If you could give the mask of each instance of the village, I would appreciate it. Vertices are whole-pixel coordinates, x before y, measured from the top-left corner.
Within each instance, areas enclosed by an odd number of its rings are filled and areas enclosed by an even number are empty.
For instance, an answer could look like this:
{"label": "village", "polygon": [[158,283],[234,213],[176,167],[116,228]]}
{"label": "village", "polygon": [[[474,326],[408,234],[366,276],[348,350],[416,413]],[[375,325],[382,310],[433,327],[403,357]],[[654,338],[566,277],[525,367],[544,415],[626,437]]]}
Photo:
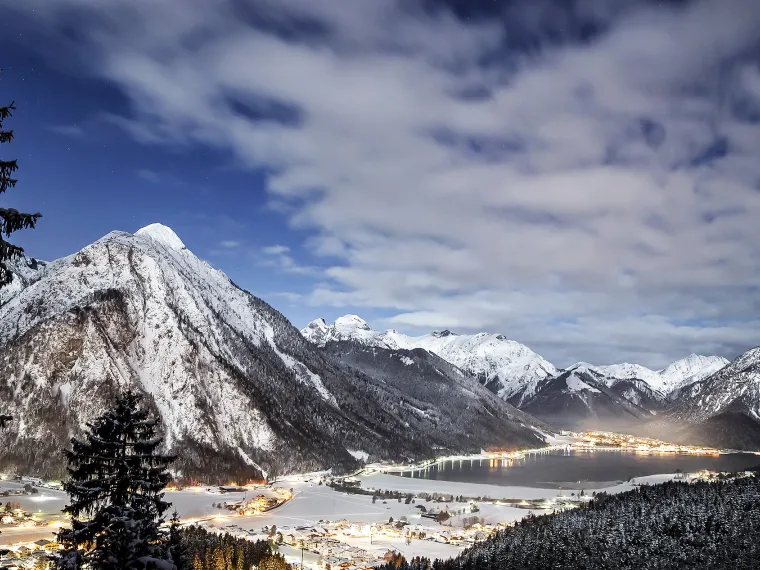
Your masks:
{"label": "village", "polygon": [[[359,570],[372,568],[398,556],[450,557],[532,513],[538,515],[577,507],[591,500],[597,492],[621,492],[638,486],[673,479],[712,479],[716,473],[703,471],[690,474],[676,474],[645,477],[601,489],[546,489],[523,487],[464,484],[405,478],[378,473],[360,476],[334,477],[328,473],[285,477],[278,484],[210,487],[168,488],[165,496],[180,510],[182,525],[198,524],[214,532],[228,533],[249,540],[266,540],[294,566],[320,570]],[[5,501],[0,508],[0,569],[45,568],[46,559],[58,549],[54,534],[69,521],[61,512],[68,499],[58,482],[47,482],[32,478],[6,476],[0,483],[0,496]],[[612,434],[590,434],[584,445],[640,444],[642,440],[619,440]]]}
{"label": "village", "polygon": [[575,449],[605,448],[647,453],[667,453],[705,455],[717,456],[725,452],[713,448],[685,445],[670,443],[656,439],[602,431],[590,431],[581,433],[561,432],[572,437],[574,441],[568,445]]}

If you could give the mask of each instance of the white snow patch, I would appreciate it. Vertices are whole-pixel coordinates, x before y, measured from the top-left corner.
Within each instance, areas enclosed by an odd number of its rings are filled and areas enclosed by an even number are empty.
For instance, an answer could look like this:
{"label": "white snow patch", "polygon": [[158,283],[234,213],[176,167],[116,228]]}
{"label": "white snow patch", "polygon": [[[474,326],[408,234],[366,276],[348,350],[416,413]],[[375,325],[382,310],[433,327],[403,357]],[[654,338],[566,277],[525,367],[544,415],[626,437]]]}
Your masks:
{"label": "white snow patch", "polygon": [[164,225],[157,223],[153,223],[138,230],[135,235],[147,236],[169,248],[180,251],[186,248],[186,246],[172,229]]}
{"label": "white snow patch", "polygon": [[597,393],[601,392],[597,389],[584,382],[579,378],[573,374],[567,378],[566,383],[568,389],[572,392],[588,391],[593,393]]}
{"label": "white snow patch", "polygon": [[369,455],[367,452],[359,450],[355,450],[347,449],[347,452],[356,459],[362,461],[366,463],[369,459]]}
{"label": "white snow patch", "polygon": [[327,389],[322,382],[321,377],[310,370],[305,365],[279,350],[274,340],[274,332],[271,326],[267,324],[265,328],[265,337],[276,354],[280,357],[287,367],[294,371],[297,378],[303,383],[311,383],[323,399],[335,407],[339,408],[336,399]]}
{"label": "white snow patch", "polygon": [[263,469],[260,465],[255,462],[238,446],[237,449],[238,452],[242,458],[248,465],[252,466],[260,471],[265,479],[267,478],[267,471]]}
{"label": "white snow patch", "polygon": [[67,382],[59,384],[58,388],[60,397],[63,405],[68,406],[70,399],[72,388],[71,384]]}

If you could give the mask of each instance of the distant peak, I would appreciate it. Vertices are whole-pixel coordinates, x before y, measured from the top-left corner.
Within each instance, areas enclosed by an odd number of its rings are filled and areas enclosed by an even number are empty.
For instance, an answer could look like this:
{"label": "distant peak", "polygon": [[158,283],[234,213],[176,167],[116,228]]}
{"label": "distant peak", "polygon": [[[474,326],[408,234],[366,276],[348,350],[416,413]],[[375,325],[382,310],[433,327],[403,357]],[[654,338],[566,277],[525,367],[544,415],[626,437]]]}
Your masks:
{"label": "distant peak", "polygon": [[335,322],[335,326],[339,328],[344,327],[350,327],[361,328],[367,330],[371,329],[370,328],[367,322],[360,317],[356,315],[352,314],[348,314],[338,318]]}
{"label": "distant peak", "polygon": [[327,330],[328,326],[324,318],[320,317],[320,318],[315,319],[308,324],[306,328],[314,329]]}
{"label": "distant peak", "polygon": [[186,249],[185,245],[173,230],[167,226],[159,223],[153,223],[138,230],[134,235],[146,236],[163,245],[172,249],[178,250]]}
{"label": "distant peak", "polygon": [[452,336],[455,334],[450,331],[449,329],[441,331],[436,331],[432,333],[432,336],[439,338],[448,337],[448,336]]}

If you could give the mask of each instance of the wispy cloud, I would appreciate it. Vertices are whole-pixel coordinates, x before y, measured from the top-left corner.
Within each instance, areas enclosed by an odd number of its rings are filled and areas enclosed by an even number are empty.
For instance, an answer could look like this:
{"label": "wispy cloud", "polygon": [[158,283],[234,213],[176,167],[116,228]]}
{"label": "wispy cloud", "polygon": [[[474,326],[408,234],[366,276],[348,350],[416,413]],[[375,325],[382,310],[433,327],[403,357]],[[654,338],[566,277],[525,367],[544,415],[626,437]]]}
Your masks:
{"label": "wispy cloud", "polygon": [[146,181],[154,184],[158,184],[161,179],[160,175],[154,171],[149,169],[138,169],[135,174],[140,178]]}
{"label": "wispy cloud", "polygon": [[73,124],[69,125],[53,125],[48,127],[48,130],[60,135],[68,137],[77,138],[84,136],[84,130],[80,126]]}
{"label": "wispy cloud", "polygon": [[233,240],[224,240],[219,243],[220,248],[221,247],[227,249],[234,249],[238,248],[241,244],[239,241]]}
{"label": "wispy cloud", "polygon": [[314,275],[320,272],[316,268],[298,264],[292,256],[290,247],[282,245],[265,246],[261,248],[258,258],[260,265],[277,268],[278,270],[289,273],[301,275]]}
{"label": "wispy cloud", "polygon": [[290,252],[290,248],[288,246],[280,245],[273,245],[271,246],[266,246],[261,248],[261,252],[266,255],[275,256],[287,254]]}
{"label": "wispy cloud", "polygon": [[[107,7],[79,0],[30,0],[54,34],[58,17],[74,8],[82,21],[84,51],[102,54],[93,70],[121,87],[132,103],[134,115],[113,118],[145,144],[210,144],[230,150],[248,167],[268,169],[271,199],[297,229],[310,233],[306,246],[335,265],[325,271],[307,302],[388,309],[396,326],[497,330],[529,344],[559,363],[637,359],[653,367],[692,351],[732,354],[759,342],[760,196],[760,128],[759,3],[754,0],[707,0],[671,3],[595,0],[577,3],[537,0],[513,3],[488,18],[461,19],[441,6],[435,10],[391,0],[278,1],[118,0]],[[298,271],[289,250],[261,252],[283,271]]]}

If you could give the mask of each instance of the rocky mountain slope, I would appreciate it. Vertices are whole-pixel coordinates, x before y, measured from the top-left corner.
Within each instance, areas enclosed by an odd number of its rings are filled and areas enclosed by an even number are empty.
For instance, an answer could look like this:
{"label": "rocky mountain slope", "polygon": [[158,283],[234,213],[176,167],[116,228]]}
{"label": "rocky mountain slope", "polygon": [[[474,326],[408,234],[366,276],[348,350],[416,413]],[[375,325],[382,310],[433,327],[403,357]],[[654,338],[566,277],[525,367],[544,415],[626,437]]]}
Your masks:
{"label": "rocky mountain slope", "polygon": [[691,424],[691,431],[695,432],[701,440],[712,445],[743,448],[760,449],[760,346],[745,353],[717,372],[681,389],[673,411],[673,417]]}
{"label": "rocky mountain slope", "polygon": [[503,399],[517,406],[526,398],[534,394],[539,382],[558,373],[553,365],[525,346],[498,334],[457,335],[448,331],[437,332],[417,337],[405,335],[393,330],[381,333],[373,329],[359,316],[347,315],[336,320],[333,325],[327,325],[323,319],[314,320],[301,331],[305,338],[318,345],[324,346],[327,342],[350,340],[363,345],[392,349],[423,349],[435,354],[472,375]]}
{"label": "rocky mountain slope", "polygon": [[[623,394],[608,386],[604,376],[596,372],[584,370],[567,370],[541,383],[536,394],[526,400],[522,407],[524,411],[564,428],[579,429],[586,427],[610,427],[613,423],[621,428],[634,421],[653,419],[653,415],[651,411],[628,398],[629,394]],[[629,391],[634,390],[633,386],[628,388]]]}
{"label": "rocky mountain slope", "polygon": [[[643,418],[666,410],[671,404],[670,398],[676,396],[686,387],[723,368],[728,362],[726,358],[693,354],[657,371],[635,364],[626,363],[606,366],[597,366],[581,362],[561,371],[524,345],[497,334],[457,335],[449,331],[435,332],[421,336],[408,336],[392,330],[380,333],[357,315],[346,315],[329,324],[322,319],[313,320],[301,331],[305,338],[319,346],[338,341],[351,341],[359,345],[389,349],[425,349],[477,378],[480,382],[507,402],[541,417],[554,417],[563,408],[570,414],[564,423],[579,421],[583,418],[611,417],[613,408],[625,415],[630,415],[625,409],[634,409],[636,417]],[[587,378],[607,389],[604,397],[590,396],[597,392],[567,389],[566,381],[574,382]]]}
{"label": "rocky mountain slope", "polygon": [[760,346],[743,354],[721,370],[682,389],[680,396],[680,402],[676,409],[687,413],[689,418],[698,421],[711,417],[732,407],[736,407],[760,420]]}
{"label": "rocky mountain slope", "polygon": [[638,364],[625,363],[605,366],[596,366],[586,363],[577,363],[568,369],[593,371],[602,375],[606,378],[605,382],[611,386],[621,380],[630,380],[634,379],[645,383],[664,398],[686,386],[712,374],[729,364],[729,360],[718,356],[707,356],[693,354],[669,364],[666,368],[655,371]]}
{"label": "rocky mountain slope", "polygon": [[[180,455],[179,467],[185,475],[253,475],[260,471],[306,470],[355,465],[357,455],[394,459],[429,457],[435,453],[424,432],[414,433],[409,427],[416,412],[389,411],[377,396],[378,390],[311,344],[275,309],[238,287],[224,275],[193,255],[171,229],[156,223],[133,234],[113,232],[75,254],[33,270],[28,264],[19,274],[17,284],[0,291],[0,412],[16,417],[9,430],[0,433],[0,461],[23,468],[54,472],[63,465],[60,451],[88,420],[99,413],[117,390],[130,386],[150,395],[150,403],[162,417],[168,447]],[[442,438],[454,447],[456,436]],[[535,442],[534,432],[522,441]],[[477,446],[477,437],[464,443]]]}
{"label": "rocky mountain slope", "polygon": [[371,347],[351,341],[329,342],[324,349],[330,356],[346,365],[357,376],[373,387],[382,406],[408,423],[411,433],[426,437],[437,448],[452,448],[459,442],[471,442],[469,451],[477,453],[484,448],[493,447],[497,448],[512,447],[529,443],[540,444],[533,428],[550,431],[549,427],[497,397],[468,374],[439,357],[423,349],[406,350]]}

